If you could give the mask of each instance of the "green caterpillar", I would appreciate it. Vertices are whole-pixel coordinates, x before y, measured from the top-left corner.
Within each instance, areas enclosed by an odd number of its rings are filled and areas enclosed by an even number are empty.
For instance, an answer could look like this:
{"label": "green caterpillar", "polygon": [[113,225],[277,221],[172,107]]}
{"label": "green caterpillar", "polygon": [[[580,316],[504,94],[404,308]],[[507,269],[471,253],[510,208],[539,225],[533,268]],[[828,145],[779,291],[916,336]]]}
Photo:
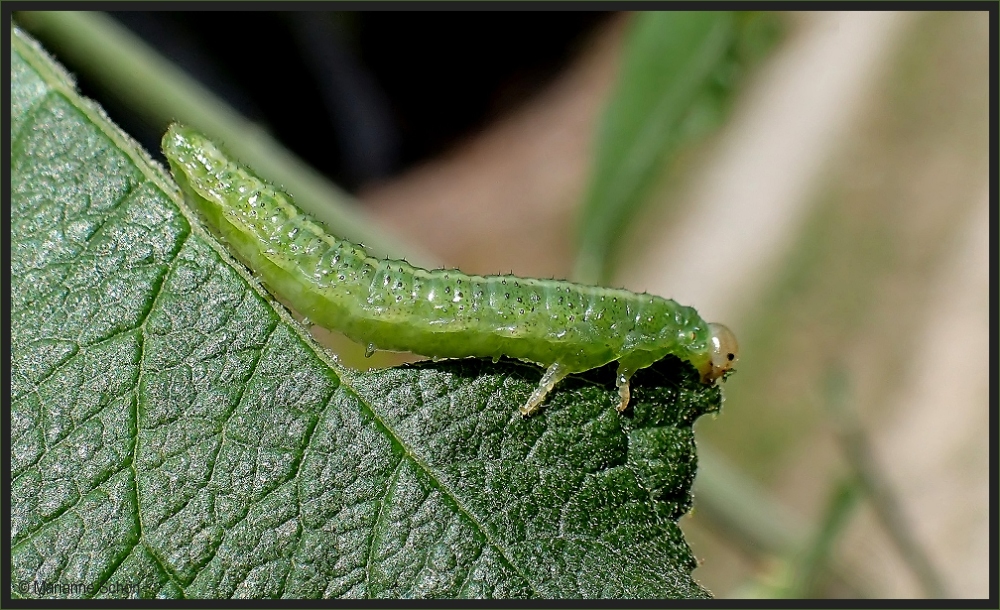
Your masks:
{"label": "green caterpillar", "polygon": [[363,248],[332,236],[294,206],[289,196],[272,187],[232,159],[212,141],[189,127],[173,124],[161,142],[175,178],[190,203],[272,291],[286,299],[298,312],[325,328],[337,330],[371,349],[406,351],[432,357],[513,357],[548,367],[539,384],[520,411],[527,416],[536,412],[550,391],[563,377],[617,361],[618,411],[627,409],[630,377],[670,353],[690,362],[700,371],[703,382],[712,383],[732,367],[737,357],[736,337],[723,325],[706,323],[694,309],[657,296],[563,281],[520,278],[515,276],[469,276],[455,270],[424,270],[402,261],[372,258]]}

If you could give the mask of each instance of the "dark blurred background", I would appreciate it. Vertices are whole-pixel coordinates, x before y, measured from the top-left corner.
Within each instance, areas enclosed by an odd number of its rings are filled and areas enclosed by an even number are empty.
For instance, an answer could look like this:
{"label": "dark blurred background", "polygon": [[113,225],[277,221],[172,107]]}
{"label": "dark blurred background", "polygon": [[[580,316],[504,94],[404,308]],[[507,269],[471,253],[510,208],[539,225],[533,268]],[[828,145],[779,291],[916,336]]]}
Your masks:
{"label": "dark blurred background", "polygon": [[[351,193],[366,183],[383,179],[417,162],[447,150],[449,146],[518,106],[550,81],[575,54],[591,32],[612,15],[605,12],[328,12],[146,12],[116,11],[112,16],[243,114],[261,124],[289,148]],[[160,128],[149,126],[121,107],[105,101],[110,116],[151,151],[159,151]],[[82,74],[79,81],[84,94],[102,99]]]}

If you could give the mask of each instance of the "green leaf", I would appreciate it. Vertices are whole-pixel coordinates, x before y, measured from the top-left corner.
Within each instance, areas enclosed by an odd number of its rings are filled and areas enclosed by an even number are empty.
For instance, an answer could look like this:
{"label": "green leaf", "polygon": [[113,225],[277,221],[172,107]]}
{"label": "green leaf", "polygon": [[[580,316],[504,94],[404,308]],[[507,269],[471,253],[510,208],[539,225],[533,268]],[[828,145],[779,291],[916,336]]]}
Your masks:
{"label": "green leaf", "polygon": [[580,237],[574,278],[580,282],[599,283],[608,280],[612,269],[612,257],[624,227],[643,202],[653,182],[662,173],[664,164],[686,143],[701,137],[723,122],[738,76],[767,52],[779,34],[780,21],[772,14],[754,13],[659,11],[635,13],[626,42],[620,77],[604,113],[596,144],[597,154],[589,192],[581,210]]}
{"label": "green leaf", "polygon": [[720,389],[702,385],[692,367],[671,357],[633,377],[633,415],[615,412],[614,366],[567,379],[539,416],[525,420],[516,410],[541,377],[541,369],[514,361],[457,360],[362,373],[339,367],[192,218],[165,174],[92,103],[79,97],[62,70],[25,34],[13,29],[11,61],[11,558],[12,595],[27,597],[707,597],[690,575],[696,564],[676,522],[689,509],[696,459],[692,425],[697,416],[720,408]]}

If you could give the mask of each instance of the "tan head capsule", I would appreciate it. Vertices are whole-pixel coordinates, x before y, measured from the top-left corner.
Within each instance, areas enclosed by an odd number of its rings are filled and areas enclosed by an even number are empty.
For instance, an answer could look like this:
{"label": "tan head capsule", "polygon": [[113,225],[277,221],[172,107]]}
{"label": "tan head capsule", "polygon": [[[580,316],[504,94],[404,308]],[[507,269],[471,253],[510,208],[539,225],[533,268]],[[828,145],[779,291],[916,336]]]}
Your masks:
{"label": "tan head capsule", "polygon": [[710,344],[710,360],[708,364],[702,371],[702,381],[708,383],[713,382],[734,366],[738,359],[738,342],[733,332],[724,325],[717,323],[710,323],[709,328],[711,333]]}

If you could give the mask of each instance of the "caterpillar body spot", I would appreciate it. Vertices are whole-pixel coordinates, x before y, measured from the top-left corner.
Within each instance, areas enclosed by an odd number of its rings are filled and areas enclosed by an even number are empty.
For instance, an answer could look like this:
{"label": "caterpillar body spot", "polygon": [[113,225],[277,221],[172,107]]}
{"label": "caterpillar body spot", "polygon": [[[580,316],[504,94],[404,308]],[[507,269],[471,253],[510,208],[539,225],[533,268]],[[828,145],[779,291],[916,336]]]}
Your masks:
{"label": "caterpillar body spot", "polygon": [[288,197],[233,160],[211,140],[188,127],[173,124],[161,142],[175,178],[189,202],[242,261],[246,262],[272,291],[281,296],[312,323],[341,332],[370,350],[407,351],[435,358],[508,356],[548,367],[539,384],[520,411],[527,416],[535,413],[550,392],[563,377],[618,361],[619,412],[629,403],[629,379],[636,372],[671,353],[694,364],[705,383],[712,383],[733,367],[738,354],[735,336],[723,325],[706,323],[694,309],[660,297],[618,289],[512,276],[469,276],[455,270],[425,270],[397,260],[371,258],[362,247],[333,236],[295,207]]}

